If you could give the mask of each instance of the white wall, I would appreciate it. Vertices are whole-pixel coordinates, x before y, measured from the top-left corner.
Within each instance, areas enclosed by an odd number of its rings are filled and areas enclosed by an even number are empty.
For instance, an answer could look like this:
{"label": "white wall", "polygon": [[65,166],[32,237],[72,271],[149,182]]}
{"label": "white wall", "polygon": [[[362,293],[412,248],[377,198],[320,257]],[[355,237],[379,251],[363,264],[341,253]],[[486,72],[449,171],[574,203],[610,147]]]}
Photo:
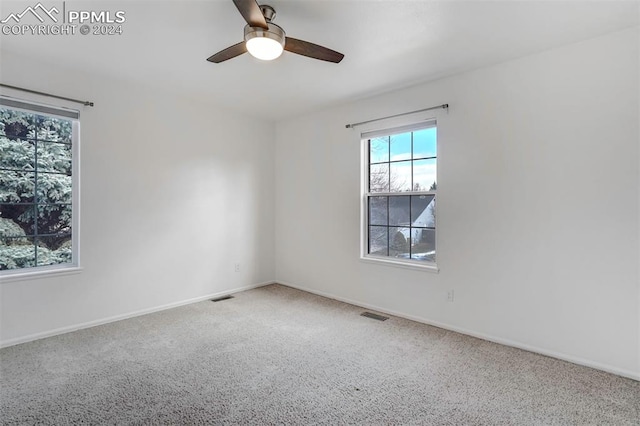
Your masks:
{"label": "white wall", "polygon": [[[200,100],[183,97],[167,91],[152,90],[94,75],[80,74],[71,69],[59,69],[4,52],[0,58],[2,83],[38,89],[95,102],[95,108],[81,107],[81,260],[84,270],[78,275],[0,283],[0,344],[6,345],[82,325],[271,281],[274,277],[274,206],[273,169],[274,124],[228,113]],[[240,273],[233,271],[236,261],[242,265]],[[44,102],[59,104],[45,97]],[[34,97],[18,93],[23,99]]]}
{"label": "white wall", "polygon": [[[278,123],[276,130],[276,281],[330,296],[564,358],[640,379],[639,220],[639,101],[638,32],[636,28],[403,90]],[[345,130],[345,124],[446,103],[450,104],[449,114],[439,114],[438,274],[360,262],[360,150],[357,131]],[[447,304],[444,294],[454,288],[456,301]]]}

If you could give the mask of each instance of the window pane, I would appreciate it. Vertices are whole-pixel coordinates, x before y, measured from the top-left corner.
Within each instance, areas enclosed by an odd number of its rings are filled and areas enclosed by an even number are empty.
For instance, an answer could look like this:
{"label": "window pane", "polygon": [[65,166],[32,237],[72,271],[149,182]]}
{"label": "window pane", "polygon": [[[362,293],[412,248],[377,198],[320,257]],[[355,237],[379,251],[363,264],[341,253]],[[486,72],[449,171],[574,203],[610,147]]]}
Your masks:
{"label": "window pane", "polygon": [[410,223],[410,196],[394,196],[389,198],[389,225],[395,225],[408,226]]}
{"label": "window pane", "polygon": [[38,234],[52,234],[71,233],[72,207],[70,204],[54,205],[48,205],[38,205]]}
{"label": "window pane", "polygon": [[391,192],[405,192],[411,190],[411,161],[403,161],[399,162],[390,164],[390,186]]}
{"label": "window pane", "polygon": [[33,235],[35,231],[34,225],[35,219],[35,208],[33,204],[0,204],[0,236],[26,236],[24,234]]}
{"label": "window pane", "polygon": [[72,147],[73,121],[0,107],[0,269],[17,269],[72,262]]}
{"label": "window pane", "polygon": [[378,137],[370,140],[370,163],[387,162],[389,161],[389,146],[388,137]]}
{"label": "window pane", "polygon": [[434,229],[420,228],[411,228],[411,234],[412,238],[411,242],[412,246],[411,251],[411,258],[416,260],[435,261],[436,256],[435,249],[436,251],[435,231]]}
{"label": "window pane", "polygon": [[390,239],[389,244],[389,256],[394,257],[409,258],[410,234],[410,228],[406,227],[390,227],[389,230],[389,235]]}
{"label": "window pane", "polygon": [[413,174],[414,190],[419,191],[431,191],[436,189],[436,159],[431,159],[429,160],[415,160],[413,166]]}
{"label": "window pane", "polygon": [[393,161],[411,159],[411,132],[394,135],[390,136],[390,160]]}
{"label": "window pane", "polygon": [[34,142],[18,140],[14,141],[0,135],[0,168],[24,170],[34,170],[35,158],[35,147]]}
{"label": "window pane", "polygon": [[435,227],[436,208],[435,196],[431,195],[421,195],[417,196],[412,196],[411,201],[411,222],[412,226],[429,227]]}
{"label": "window pane", "polygon": [[385,256],[389,255],[388,254],[388,228],[380,226],[369,226],[369,254]]}
{"label": "window pane", "polygon": [[41,266],[68,263],[71,263],[72,256],[71,239],[71,235],[62,235],[58,236],[39,237],[36,239],[37,245],[37,265]]}
{"label": "window pane", "polygon": [[383,164],[370,165],[370,173],[369,192],[389,192],[389,166],[388,162]]}
{"label": "window pane", "polygon": [[60,203],[71,203],[72,199],[72,177],[66,175],[42,173],[38,175],[38,202],[47,204]]}
{"label": "window pane", "polygon": [[388,197],[369,197],[369,224],[374,225],[388,225]]}
{"label": "window pane", "polygon": [[[436,262],[435,244],[436,210],[435,192],[437,188],[437,129],[433,127],[412,132],[399,133],[385,137],[373,138],[368,141],[369,157],[369,193],[379,192],[402,193],[407,195],[383,195],[371,196],[367,198],[367,217],[369,254],[419,261]],[[411,195],[417,192],[431,192],[435,193],[426,195]]]}
{"label": "window pane", "polygon": [[12,238],[0,237],[0,270],[16,269],[36,266],[35,255],[35,246],[32,238]]}
{"label": "window pane", "polygon": [[413,132],[413,158],[435,157],[437,154],[436,150],[437,146],[436,142],[437,138],[437,131],[435,127]]}
{"label": "window pane", "polygon": [[68,120],[43,116],[39,116],[38,129],[37,133],[39,141],[40,140],[55,142],[61,142],[69,144],[71,143],[72,127],[72,122]]}
{"label": "window pane", "polygon": [[38,163],[38,171],[54,172],[64,174],[70,176],[72,171],[72,165],[71,161],[72,157],[72,149],[71,145],[57,143],[39,142],[38,147],[37,159]]}
{"label": "window pane", "polygon": [[0,169],[0,203],[4,203],[33,202],[35,183],[34,185],[35,174],[31,172],[20,172],[8,171]]}

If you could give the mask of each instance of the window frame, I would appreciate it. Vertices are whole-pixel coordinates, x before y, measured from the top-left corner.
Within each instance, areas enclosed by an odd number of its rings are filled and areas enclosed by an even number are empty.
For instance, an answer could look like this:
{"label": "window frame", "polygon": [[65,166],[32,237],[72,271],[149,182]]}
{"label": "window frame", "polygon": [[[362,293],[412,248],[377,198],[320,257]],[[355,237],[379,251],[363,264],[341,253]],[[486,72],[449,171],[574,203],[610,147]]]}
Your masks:
{"label": "window frame", "polygon": [[79,273],[82,269],[80,261],[80,133],[80,111],[63,106],[58,106],[1,95],[0,100],[0,107],[22,112],[71,121],[72,125],[71,144],[71,180],[72,184],[71,201],[71,229],[72,259],[70,263],[29,267],[17,269],[0,270],[0,283],[4,283],[53,276],[58,276]]}
{"label": "window frame", "polygon": [[[384,127],[370,131],[364,130],[360,133],[361,153],[361,229],[360,260],[364,262],[439,273],[437,262],[410,259],[405,259],[388,256],[369,254],[369,199],[377,196],[388,197],[401,196],[432,195],[437,198],[437,188],[433,191],[374,192],[369,192],[370,166],[370,150],[369,141],[375,137],[384,136],[390,136],[398,134],[417,131],[435,127],[437,129],[437,121],[435,117],[409,124]],[[437,166],[439,156],[438,139],[436,139],[436,164]],[[436,241],[436,252],[438,247],[437,238],[437,225],[434,230]],[[436,165],[436,183],[437,181],[438,169]],[[437,202],[434,207],[437,212]],[[390,157],[388,163],[392,162]]]}

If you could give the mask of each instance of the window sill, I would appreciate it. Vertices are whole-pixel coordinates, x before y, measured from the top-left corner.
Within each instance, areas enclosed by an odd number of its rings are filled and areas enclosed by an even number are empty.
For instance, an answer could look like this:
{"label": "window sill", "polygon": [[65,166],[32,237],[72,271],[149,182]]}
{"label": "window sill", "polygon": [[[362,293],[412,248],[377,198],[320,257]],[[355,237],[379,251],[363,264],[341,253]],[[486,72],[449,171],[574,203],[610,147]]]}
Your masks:
{"label": "window sill", "polygon": [[439,269],[435,263],[428,263],[416,261],[403,260],[397,260],[393,258],[389,258],[372,256],[361,256],[360,259],[362,262],[397,267],[407,269],[417,270],[434,273],[438,273]]}
{"label": "window sill", "polygon": [[35,268],[28,271],[14,272],[6,273],[7,271],[0,273],[0,283],[4,283],[27,280],[37,279],[61,276],[77,274],[82,272],[83,268],[78,266],[67,266],[63,267],[51,268],[35,270]]}

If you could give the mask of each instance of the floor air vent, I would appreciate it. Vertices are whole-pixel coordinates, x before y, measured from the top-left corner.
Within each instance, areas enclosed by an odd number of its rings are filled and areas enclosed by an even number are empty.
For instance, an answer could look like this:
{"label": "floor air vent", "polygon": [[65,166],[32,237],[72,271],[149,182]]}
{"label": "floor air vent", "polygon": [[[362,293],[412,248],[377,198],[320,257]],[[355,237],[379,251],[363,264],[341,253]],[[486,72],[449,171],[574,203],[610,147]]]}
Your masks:
{"label": "floor air vent", "polygon": [[365,312],[360,315],[362,316],[380,321],[384,321],[388,319],[388,317],[384,316],[369,312]]}
{"label": "floor air vent", "polygon": [[230,295],[225,295],[227,296],[223,296],[216,298],[210,300],[213,302],[217,302],[226,300],[234,298],[234,296]]}

